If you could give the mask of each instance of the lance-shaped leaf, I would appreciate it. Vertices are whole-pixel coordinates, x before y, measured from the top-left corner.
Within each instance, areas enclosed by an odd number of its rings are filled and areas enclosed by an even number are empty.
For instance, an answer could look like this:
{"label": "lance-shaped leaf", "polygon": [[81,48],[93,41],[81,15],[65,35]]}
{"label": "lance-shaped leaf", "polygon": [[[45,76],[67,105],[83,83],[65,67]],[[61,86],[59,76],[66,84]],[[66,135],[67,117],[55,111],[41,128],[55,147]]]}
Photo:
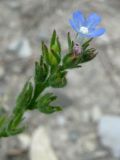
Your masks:
{"label": "lance-shaped leaf", "polygon": [[2,115],[0,118],[0,127],[1,129],[4,125],[7,118],[5,115]]}
{"label": "lance-shaped leaf", "polygon": [[22,111],[20,110],[25,110],[29,104],[31,100],[33,93],[33,87],[31,82],[27,81],[23,88],[16,101],[16,107],[13,112],[14,113],[18,113]]}
{"label": "lance-shaped leaf", "polygon": [[54,93],[48,93],[44,95],[39,97],[36,102],[36,106],[40,112],[44,113],[49,114],[53,113],[57,111],[61,111],[62,110],[61,107],[57,106],[53,106],[52,107],[51,102],[53,102],[57,97],[52,94]]}
{"label": "lance-shaped leaf", "polygon": [[49,72],[49,67],[48,69],[47,63],[46,65],[43,61],[43,57],[41,56],[40,62],[36,62],[35,65],[35,74],[34,78],[36,83],[39,84],[37,83],[44,82],[45,81],[47,77]]}
{"label": "lance-shaped leaf", "polygon": [[60,56],[61,52],[61,46],[59,40],[59,38],[58,38],[55,30],[54,30],[51,38],[50,49],[52,50]]}
{"label": "lance-shaped leaf", "polygon": [[43,43],[45,42],[42,42],[42,51],[43,59],[46,64],[50,64],[49,59],[49,54],[47,46]]}
{"label": "lance-shaped leaf", "polygon": [[49,66],[54,67],[52,66],[57,66],[60,62],[61,59],[60,56],[57,54],[58,53],[53,50],[52,49],[48,50],[47,46],[43,43],[42,44],[42,51],[44,60]]}
{"label": "lance-shaped leaf", "polygon": [[68,43],[68,47],[69,53],[72,53],[74,44],[74,43],[71,39],[69,31],[67,37]]}
{"label": "lance-shaped leaf", "polygon": [[16,135],[20,133],[22,133],[25,128],[26,127],[20,127],[22,128],[17,128],[12,130],[10,129],[4,128],[0,130],[0,137],[7,137]]}
{"label": "lance-shaped leaf", "polygon": [[83,51],[87,49],[89,47],[90,43],[93,39],[94,38],[92,38],[88,40],[82,44],[82,47]]}

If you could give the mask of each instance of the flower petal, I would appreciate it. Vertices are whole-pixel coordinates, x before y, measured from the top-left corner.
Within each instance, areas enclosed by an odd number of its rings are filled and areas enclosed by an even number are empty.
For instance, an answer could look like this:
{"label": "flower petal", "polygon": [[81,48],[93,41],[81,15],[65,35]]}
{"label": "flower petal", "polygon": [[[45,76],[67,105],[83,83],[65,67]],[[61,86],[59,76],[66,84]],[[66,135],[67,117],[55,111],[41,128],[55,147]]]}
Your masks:
{"label": "flower petal", "polygon": [[88,28],[95,28],[101,21],[101,17],[95,13],[91,13],[88,17],[86,21],[86,24]]}
{"label": "flower petal", "polygon": [[88,34],[86,35],[90,38],[92,38],[100,36],[105,33],[105,29],[104,28],[101,28],[97,29],[92,32],[91,32]]}
{"label": "flower petal", "polygon": [[78,9],[78,11],[73,12],[73,19],[78,27],[79,27],[84,24],[85,20],[84,15],[83,17],[82,11],[81,13]]}
{"label": "flower petal", "polygon": [[79,31],[79,28],[77,27],[75,22],[71,19],[70,18],[69,22],[72,28],[77,32]]}

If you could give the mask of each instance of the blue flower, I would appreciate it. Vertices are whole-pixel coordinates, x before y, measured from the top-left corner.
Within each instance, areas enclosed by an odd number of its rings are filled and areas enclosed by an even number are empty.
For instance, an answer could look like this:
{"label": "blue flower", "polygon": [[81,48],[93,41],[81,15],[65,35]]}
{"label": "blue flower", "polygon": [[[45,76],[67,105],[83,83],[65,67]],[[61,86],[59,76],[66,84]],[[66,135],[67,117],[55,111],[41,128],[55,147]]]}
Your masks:
{"label": "blue flower", "polygon": [[76,10],[73,14],[72,20],[71,18],[69,21],[71,26],[77,33],[80,37],[83,37],[92,38],[100,36],[105,33],[105,29],[103,28],[97,28],[97,26],[101,21],[101,17],[95,13],[91,13],[86,19],[84,16],[82,13],[83,12],[77,11]]}

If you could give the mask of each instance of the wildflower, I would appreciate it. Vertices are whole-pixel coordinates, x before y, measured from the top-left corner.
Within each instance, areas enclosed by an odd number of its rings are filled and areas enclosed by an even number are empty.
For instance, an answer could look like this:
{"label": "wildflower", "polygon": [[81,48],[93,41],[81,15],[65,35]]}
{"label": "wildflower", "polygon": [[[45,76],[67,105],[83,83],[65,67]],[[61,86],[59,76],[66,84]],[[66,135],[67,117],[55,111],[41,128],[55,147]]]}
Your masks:
{"label": "wildflower", "polygon": [[71,26],[77,33],[80,37],[92,38],[100,36],[105,33],[105,29],[103,28],[97,28],[97,26],[101,21],[101,17],[95,13],[91,13],[86,19],[84,16],[82,13],[83,12],[77,11],[76,10],[73,14],[72,20],[71,18],[69,21]]}

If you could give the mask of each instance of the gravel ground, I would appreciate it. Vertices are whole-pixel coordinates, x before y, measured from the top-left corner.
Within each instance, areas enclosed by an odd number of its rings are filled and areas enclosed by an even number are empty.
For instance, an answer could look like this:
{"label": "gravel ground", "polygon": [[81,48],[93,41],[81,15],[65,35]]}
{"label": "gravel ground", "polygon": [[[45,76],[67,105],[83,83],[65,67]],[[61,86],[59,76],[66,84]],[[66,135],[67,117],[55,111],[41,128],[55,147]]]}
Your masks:
{"label": "gravel ground", "polygon": [[[79,70],[70,71],[68,75],[68,84],[66,88],[57,90],[53,90],[58,94],[60,100],[59,103],[65,107],[63,112],[48,116],[34,112],[35,113],[30,114],[27,131],[24,133],[27,138],[21,140],[19,136],[2,139],[0,141],[0,160],[37,160],[31,158],[32,139],[36,131],[39,127],[44,128],[47,137],[48,137],[50,145],[49,147],[55,156],[57,160],[113,160],[115,159],[109,150],[103,147],[100,142],[97,132],[97,125],[98,121],[102,116],[110,114],[111,115],[120,115],[120,82],[119,84],[120,76],[120,56],[119,52],[120,30],[119,24],[120,20],[120,1],[118,0],[64,0],[0,0],[0,48],[1,46],[0,55],[0,98],[1,106],[3,106],[8,113],[14,105],[16,96],[28,77],[33,74],[34,61],[39,56],[40,50],[39,48],[41,40],[48,42],[53,29],[55,28],[60,36],[60,39],[63,45],[63,50],[65,50],[66,46],[65,36],[68,31],[72,31],[68,24],[68,20],[74,10],[79,9],[87,14],[94,11],[102,15],[103,19],[102,24],[107,30],[107,33],[103,36],[95,41],[93,45],[94,45],[98,48],[99,54],[92,62],[87,63]],[[29,144],[24,148],[24,141],[28,144],[26,139],[29,139]],[[48,157],[44,160],[53,160]],[[44,139],[41,131],[41,139]],[[26,51],[30,51],[28,56]],[[26,57],[23,57],[24,53],[26,53]],[[41,157],[38,159],[43,160]]]}

